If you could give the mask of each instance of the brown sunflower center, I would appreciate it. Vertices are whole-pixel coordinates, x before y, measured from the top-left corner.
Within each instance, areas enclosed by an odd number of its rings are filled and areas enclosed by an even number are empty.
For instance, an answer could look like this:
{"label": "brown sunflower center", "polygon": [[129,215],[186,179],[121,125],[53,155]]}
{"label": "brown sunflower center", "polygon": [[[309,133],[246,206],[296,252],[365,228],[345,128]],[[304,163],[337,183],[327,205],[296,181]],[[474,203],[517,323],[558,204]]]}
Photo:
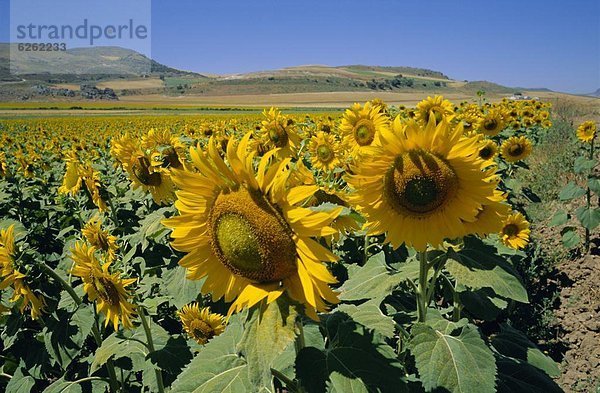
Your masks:
{"label": "brown sunflower center", "polygon": [[386,175],[384,191],[393,208],[401,212],[419,216],[431,213],[442,206],[455,196],[458,188],[458,176],[445,160],[429,152],[421,150],[412,150],[397,157],[393,166]]}
{"label": "brown sunflower center", "polygon": [[521,155],[524,151],[524,146],[521,145],[523,144],[518,143],[512,144],[514,145],[509,146],[508,151],[510,156],[517,157]]}
{"label": "brown sunflower center", "polygon": [[163,165],[167,167],[176,168],[180,168],[182,165],[179,159],[179,157],[174,147],[170,146],[168,148],[163,151],[163,155],[165,158]]}
{"label": "brown sunflower center", "polygon": [[113,282],[109,279],[105,277],[95,277],[93,283],[95,289],[99,297],[105,302],[112,306],[119,305],[119,293]]}
{"label": "brown sunflower center", "polygon": [[367,119],[362,119],[358,121],[354,128],[354,136],[357,143],[361,146],[365,146],[370,145],[373,141],[375,137],[375,128],[373,122]]}
{"label": "brown sunflower center", "polygon": [[483,126],[486,131],[494,131],[497,129],[498,125],[498,121],[495,119],[487,119],[483,122]]}
{"label": "brown sunflower center", "polygon": [[150,164],[149,160],[144,156],[139,156],[134,162],[132,166],[132,171],[134,175],[143,185],[150,186],[159,186],[162,181],[160,173],[154,172],[151,173],[149,170]]}
{"label": "brown sunflower center", "polygon": [[109,249],[109,242],[107,233],[101,230],[99,230],[97,234],[97,243],[101,250],[106,251]]}
{"label": "brown sunflower center", "polygon": [[481,159],[487,160],[492,158],[494,154],[494,149],[489,145],[484,146],[479,152],[479,155]]}
{"label": "brown sunflower center", "polygon": [[316,150],[319,160],[326,163],[331,161],[334,157],[334,155],[333,151],[330,146],[323,144],[324,145],[319,145]]}
{"label": "brown sunflower center", "polygon": [[190,325],[190,335],[196,340],[202,343],[205,343],[214,336],[214,330],[209,324],[202,320],[198,319],[194,319]]}
{"label": "brown sunflower center", "polygon": [[211,235],[211,244],[214,252],[222,263],[233,273],[257,282],[266,282],[279,281],[291,275],[296,269],[296,249],[291,230],[281,213],[265,199],[263,195],[257,192],[250,192],[244,188],[237,191],[219,194],[210,213],[209,220]]}
{"label": "brown sunflower center", "polygon": [[503,231],[502,229],[504,235],[506,235],[510,237],[512,237],[516,236],[519,232],[519,227],[515,224],[509,224],[505,226],[504,225]]}
{"label": "brown sunflower center", "polygon": [[276,147],[283,147],[287,145],[288,141],[288,137],[287,133],[282,125],[277,122],[274,126],[269,129],[269,138]]}

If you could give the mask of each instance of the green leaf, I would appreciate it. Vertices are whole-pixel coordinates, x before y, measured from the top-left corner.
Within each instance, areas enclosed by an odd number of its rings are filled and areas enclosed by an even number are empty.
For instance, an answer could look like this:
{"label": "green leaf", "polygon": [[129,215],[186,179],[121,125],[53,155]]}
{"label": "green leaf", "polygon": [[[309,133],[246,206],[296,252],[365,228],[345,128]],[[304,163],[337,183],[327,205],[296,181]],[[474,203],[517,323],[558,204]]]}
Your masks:
{"label": "green leaf", "polygon": [[577,209],[575,213],[577,217],[583,226],[591,231],[595,229],[600,223],[600,209],[596,208],[589,208],[582,206]]}
{"label": "green leaf", "polygon": [[487,246],[477,240],[471,239],[465,242],[465,248],[458,252],[450,252],[449,257],[451,258],[446,263],[445,267],[459,283],[473,289],[490,288],[498,295],[507,298],[513,299],[522,303],[528,303],[528,296],[526,290],[518,277],[518,273],[502,258],[494,254],[495,248]]}
{"label": "green leaf", "polygon": [[237,355],[237,343],[242,339],[243,329],[238,316],[233,316],[230,320],[226,330],[223,334],[212,339],[185,368],[172,385],[171,393],[211,393],[215,392],[234,393],[255,390],[248,378],[248,368],[245,360]]}
{"label": "green leaf", "polygon": [[596,160],[591,160],[585,157],[581,156],[575,159],[574,166],[574,172],[578,174],[586,173],[596,166],[597,163]]}
{"label": "green leaf", "polygon": [[588,186],[592,192],[593,192],[597,195],[600,195],[600,178],[594,177],[589,177],[588,180]]}
{"label": "green leaf", "polygon": [[297,334],[295,324],[298,314],[295,308],[291,306],[285,297],[281,297],[276,301],[265,306],[253,308],[250,312],[250,318],[245,324],[245,332],[238,349],[246,358],[250,382],[259,389],[263,388],[273,392],[271,369],[274,361],[294,340]]}
{"label": "green leaf", "polygon": [[384,315],[376,303],[371,301],[358,305],[343,304],[337,307],[336,311],[344,313],[350,316],[353,320],[378,333],[386,337],[390,338],[394,336],[395,329],[394,328],[395,324],[393,319],[386,315]]}
{"label": "green leaf", "polygon": [[462,392],[495,393],[496,366],[493,354],[481,338],[476,327],[469,325],[462,328],[458,336],[441,332],[425,324],[417,323],[412,328],[412,337],[408,344],[411,353],[414,357],[421,381],[427,392],[439,387],[444,388],[454,393]]}
{"label": "green leaf", "polygon": [[503,357],[497,360],[498,374],[497,382],[498,388],[498,393],[512,393],[517,392],[540,393],[561,393],[563,391],[548,375],[536,368],[524,362],[514,359]]}
{"label": "green leaf", "polygon": [[568,220],[569,218],[567,212],[563,211],[557,211],[554,215],[549,224],[551,227],[564,225]]}
{"label": "green leaf", "polygon": [[21,368],[19,368],[14,374],[6,386],[6,393],[31,393],[32,389],[35,384],[34,378],[30,376],[25,376]]}
{"label": "green leaf", "polygon": [[584,195],[585,195],[585,189],[571,182],[570,182],[560,191],[559,195],[559,199],[562,200],[569,200],[580,197]]}
{"label": "green leaf", "polygon": [[495,320],[502,310],[504,310],[508,305],[507,301],[499,297],[489,288],[482,288],[475,291],[466,289],[463,291],[459,291],[460,301],[468,312],[474,316],[480,319],[491,321]]}
{"label": "green leaf", "polygon": [[71,381],[66,381],[64,376],[54,382],[45,389],[42,393],[82,393],[82,388],[78,383]]}
{"label": "green leaf", "polygon": [[90,333],[94,320],[93,312],[90,306],[82,305],[72,314],[65,310],[59,308],[56,312],[56,317],[53,316],[47,319],[43,332],[45,345],[48,352],[57,363],[64,369],[72,362],[81,351],[84,341]]}
{"label": "green leaf", "polygon": [[565,228],[561,231],[562,235],[562,242],[565,248],[570,249],[571,249],[577,246],[581,243],[581,240],[575,228],[570,227],[566,227],[568,228]]}
{"label": "green leaf", "polygon": [[171,297],[171,302],[176,308],[180,309],[185,305],[195,300],[198,296],[204,280],[190,280],[186,278],[186,269],[180,266],[178,266],[170,270],[164,275],[164,280],[167,284],[165,287],[166,294]]}
{"label": "green leaf", "polygon": [[330,382],[329,386],[331,393],[367,393],[369,392],[367,388],[363,382],[359,379],[355,379],[347,377],[342,374],[338,372],[334,372],[329,376]]}
{"label": "green leaf", "polygon": [[525,361],[547,373],[550,377],[556,377],[560,376],[560,370],[555,362],[550,358],[545,355],[521,332],[505,324],[502,324],[500,333],[492,338],[491,342],[498,352],[503,355]]}
{"label": "green leaf", "polygon": [[367,299],[381,299],[390,294],[392,290],[404,280],[404,277],[389,270],[385,263],[385,252],[380,252],[370,258],[364,266],[360,267],[356,265],[348,265],[348,275],[350,278],[344,283],[340,289],[340,299],[346,301],[353,301]]}
{"label": "green leaf", "polygon": [[323,352],[313,347],[305,347],[299,353],[296,362],[296,374],[302,385],[310,392],[318,392],[324,389],[327,377],[337,372],[348,378],[362,381],[369,391],[398,392],[406,391],[406,384],[403,378],[403,369],[393,348],[386,344],[385,339],[380,335],[376,335],[364,326],[355,322],[346,314],[339,312],[335,312],[326,316],[325,325],[327,340],[327,346]]}
{"label": "green leaf", "polygon": [[117,333],[113,333],[103,341],[101,345],[96,351],[93,362],[90,367],[90,374],[92,374],[105,364],[109,359],[113,358],[116,360],[125,357],[141,356],[143,360],[146,356],[148,351],[145,345],[136,340],[132,340],[123,336],[117,336]]}

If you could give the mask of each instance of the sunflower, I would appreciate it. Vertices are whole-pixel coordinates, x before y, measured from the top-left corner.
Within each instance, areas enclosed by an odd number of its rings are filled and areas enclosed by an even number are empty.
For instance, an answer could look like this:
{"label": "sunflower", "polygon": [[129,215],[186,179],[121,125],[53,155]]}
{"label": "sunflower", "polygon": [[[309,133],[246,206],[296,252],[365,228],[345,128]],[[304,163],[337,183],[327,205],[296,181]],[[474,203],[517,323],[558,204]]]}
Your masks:
{"label": "sunflower", "polygon": [[309,149],[311,157],[311,161],[313,168],[326,171],[330,171],[340,164],[341,150],[333,135],[321,131],[311,138],[309,145]]}
{"label": "sunflower", "polygon": [[112,263],[108,261],[102,264],[95,255],[97,250],[95,247],[91,246],[84,242],[78,241],[71,250],[72,257],[74,264],[70,274],[81,278],[84,284],[84,290],[91,302],[95,301],[97,311],[106,315],[105,326],[111,322],[116,332],[120,321],[125,329],[134,328],[131,319],[135,312],[134,306],[130,301],[131,296],[125,288],[135,282],[136,278],[126,279],[121,278],[121,273],[117,271],[111,274],[108,269]]}
{"label": "sunflower", "polygon": [[489,139],[486,139],[481,143],[478,154],[481,159],[485,161],[491,160],[495,159],[494,158],[497,154],[498,150],[498,146],[494,141]]}
{"label": "sunflower", "polygon": [[521,213],[517,212],[508,216],[503,223],[503,225],[500,234],[502,242],[507,246],[517,249],[524,248],[529,241],[529,233],[530,235],[529,223]]}
{"label": "sunflower", "polygon": [[86,224],[82,230],[82,234],[88,243],[97,249],[105,253],[107,261],[111,262],[115,260],[117,249],[118,251],[118,246],[116,242],[117,238],[109,233],[108,231],[102,229],[102,223],[101,219],[98,215],[94,215]]}
{"label": "sunflower", "polygon": [[502,143],[501,149],[501,153],[504,159],[508,162],[516,162],[524,159],[530,155],[532,151],[532,145],[530,141],[524,136],[517,137],[513,136],[508,139]]}
{"label": "sunflower", "polygon": [[[293,156],[300,145],[301,139],[295,130],[291,120],[282,115],[278,109],[271,107],[267,112],[266,108],[263,112],[264,121],[262,120],[260,130],[257,131],[257,138],[266,149],[278,149],[276,155],[281,158]],[[227,141],[225,141],[225,146],[227,145]]]}
{"label": "sunflower", "polygon": [[39,318],[44,306],[43,298],[36,296],[25,282],[26,275],[18,271],[15,265],[15,248],[14,225],[12,225],[7,228],[0,230],[0,290],[3,290],[10,286],[13,288],[13,294],[9,300],[12,303],[22,300],[20,307],[20,312],[23,313],[26,308],[30,308],[30,314],[33,319]]}
{"label": "sunflower", "polygon": [[594,140],[597,129],[595,122],[591,121],[584,121],[577,129],[577,136],[580,141],[590,143]]}
{"label": "sunflower", "polygon": [[102,198],[100,194],[102,186],[100,179],[100,173],[94,169],[89,163],[80,167],[80,176],[83,181],[90,196],[94,205],[96,205],[101,212],[107,211],[108,208],[105,201]]}
{"label": "sunflower", "polygon": [[506,202],[506,195],[499,190],[495,190],[494,195],[485,202],[479,210],[476,216],[476,220],[472,222],[464,222],[468,233],[472,233],[483,237],[484,236],[490,233],[495,233],[501,230],[504,221],[508,215],[511,207]]}
{"label": "sunflower", "polygon": [[488,112],[484,114],[479,124],[479,130],[484,134],[488,136],[494,136],[499,134],[504,128],[506,124],[505,120],[506,116],[502,110],[498,108],[491,108]]}
{"label": "sunflower", "polygon": [[177,137],[173,136],[171,132],[167,129],[160,130],[154,129],[150,129],[147,135],[143,136],[141,142],[141,146],[145,151],[149,151],[152,165],[164,168],[181,168],[183,164],[184,146]]}
{"label": "sunflower", "polygon": [[247,133],[237,145],[232,139],[227,146],[228,167],[218,153],[214,138],[209,139],[207,156],[203,154],[200,146],[190,149],[190,156],[198,173],[182,170],[173,170],[173,180],[179,188],[175,205],[180,215],[162,221],[172,230],[172,247],[187,253],[178,263],[186,268],[188,279],[196,280],[206,276],[201,293],[211,293],[213,300],[223,298],[228,302],[234,301],[229,310],[228,315],[266,299],[269,304],[285,292],[293,299],[305,305],[306,314],[316,320],[318,312],[328,310],[324,300],[330,303],[338,303],[337,295],[327,286],[337,281],[320,261],[333,262],[338,258],[310,237],[331,235],[336,231],[328,225],[340,214],[341,208],[328,212],[317,212],[296,206],[312,196],[318,187],[313,185],[293,187],[288,186],[290,158],[277,162],[270,162],[276,151],[271,151],[264,155],[255,170],[253,164],[254,153],[248,153],[248,144],[251,134]]}
{"label": "sunflower", "polygon": [[11,176],[10,171],[6,157],[5,153],[4,152],[0,152],[0,177],[8,178]]}
{"label": "sunflower", "polygon": [[178,311],[177,314],[179,317],[187,334],[199,344],[206,344],[210,339],[223,333],[225,329],[225,323],[224,318],[221,314],[212,313],[208,307],[200,309],[198,303],[195,302],[184,306],[182,310]]}
{"label": "sunflower", "polygon": [[424,126],[428,123],[431,117],[435,118],[436,125],[443,121],[450,121],[454,115],[454,108],[451,102],[437,95],[433,97],[428,97],[417,104],[416,109],[416,119]]}
{"label": "sunflower", "polygon": [[379,107],[374,107],[368,102],[363,106],[357,103],[345,111],[340,126],[340,131],[342,135],[344,143],[351,152],[356,155],[359,154],[364,147],[379,145],[379,136],[382,131],[388,128],[389,118],[384,114],[379,112]]}
{"label": "sunflower", "polygon": [[[111,147],[111,153],[121,165],[128,174],[134,189],[141,188],[146,192],[150,192],[155,203],[159,204],[166,204],[174,200],[174,187],[169,174],[168,169],[161,166],[153,166],[152,163],[153,158],[148,156],[136,143],[128,134],[121,137],[113,139]],[[155,163],[158,157],[155,156]]]}
{"label": "sunflower", "polygon": [[81,165],[77,157],[72,154],[66,159],[66,171],[61,185],[58,190],[59,194],[68,194],[72,196],[75,196],[81,188],[82,180],[80,175],[81,169]]}
{"label": "sunflower", "polygon": [[355,191],[351,196],[351,201],[366,217],[365,229],[371,234],[375,235],[387,232],[386,240],[396,247],[400,246],[403,242],[423,252],[429,244],[436,246],[442,243],[444,239],[461,237],[469,233],[463,222],[474,222],[480,210],[493,197],[496,184],[488,173],[482,170],[487,164],[478,157],[478,137],[467,137],[463,135],[462,124],[452,128],[448,122],[437,123],[431,116],[425,128],[416,122],[409,123],[402,129],[397,129],[399,122],[394,122],[395,130],[382,134],[382,147],[373,151],[375,159],[362,161],[355,168],[356,175],[348,176],[347,181]]}

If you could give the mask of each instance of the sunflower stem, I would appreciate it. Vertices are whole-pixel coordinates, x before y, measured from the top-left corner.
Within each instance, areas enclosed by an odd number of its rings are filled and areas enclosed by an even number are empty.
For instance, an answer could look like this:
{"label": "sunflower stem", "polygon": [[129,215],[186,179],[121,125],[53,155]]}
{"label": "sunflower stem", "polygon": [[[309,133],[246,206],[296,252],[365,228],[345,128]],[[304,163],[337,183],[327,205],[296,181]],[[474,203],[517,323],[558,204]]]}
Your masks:
{"label": "sunflower stem", "polygon": [[107,200],[110,208],[112,221],[118,230],[120,227],[120,221],[119,223],[117,212],[114,206],[113,202],[112,197],[108,191],[107,194]]}
{"label": "sunflower stem", "polygon": [[305,347],[305,339],[304,334],[303,325],[301,320],[299,320],[296,325],[297,325],[298,333],[295,340],[295,345],[296,355],[298,355],[301,350]]}
{"label": "sunflower stem", "polygon": [[[70,285],[57,273],[51,268],[44,263],[39,263],[39,265],[43,270],[63,287],[79,307],[82,303],[82,299],[77,294],[71,285]],[[115,392],[119,390],[119,385],[117,379],[113,361],[108,359],[106,366],[109,377],[110,391]],[[94,313],[94,323],[92,326],[92,334],[97,345],[101,347],[102,341],[100,333],[96,325],[97,319],[96,313]]]}
{"label": "sunflower stem", "polygon": [[[586,205],[588,210],[588,212],[591,206],[591,191],[589,185],[589,181],[588,179],[586,186]],[[585,231],[585,250],[586,254],[589,251],[590,247],[590,231],[586,226]],[[589,159],[592,160],[594,159],[594,139],[591,140],[589,155]]]}
{"label": "sunflower stem", "polygon": [[425,322],[426,318],[428,302],[427,303],[428,283],[428,276],[429,266],[427,262],[427,250],[418,252],[420,268],[419,271],[419,283],[416,294],[417,302],[418,322]]}
{"label": "sunflower stem", "polygon": [[[147,341],[147,347],[150,352],[154,352],[155,350],[151,331],[146,317],[144,308],[138,304],[137,309],[146,335]],[[161,369],[155,369],[155,373],[157,381],[158,389],[159,393],[164,393],[164,386]]]}

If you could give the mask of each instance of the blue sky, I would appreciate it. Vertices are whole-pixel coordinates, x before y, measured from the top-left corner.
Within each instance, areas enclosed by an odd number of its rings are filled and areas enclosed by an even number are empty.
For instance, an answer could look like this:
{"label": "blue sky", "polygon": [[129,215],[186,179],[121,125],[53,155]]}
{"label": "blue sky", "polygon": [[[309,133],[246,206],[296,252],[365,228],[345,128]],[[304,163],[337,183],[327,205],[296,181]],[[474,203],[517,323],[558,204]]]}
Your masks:
{"label": "blue sky", "polygon": [[[454,79],[487,80],[509,86],[546,87],[561,91],[585,93],[600,89],[600,0],[494,1],[395,1],[315,0],[161,1],[153,0],[152,5],[152,57],[160,62],[173,67],[205,73],[237,73],[306,64],[344,65],[349,64],[387,65],[423,67],[441,71]],[[0,0],[0,41],[9,41],[9,0]]]}

